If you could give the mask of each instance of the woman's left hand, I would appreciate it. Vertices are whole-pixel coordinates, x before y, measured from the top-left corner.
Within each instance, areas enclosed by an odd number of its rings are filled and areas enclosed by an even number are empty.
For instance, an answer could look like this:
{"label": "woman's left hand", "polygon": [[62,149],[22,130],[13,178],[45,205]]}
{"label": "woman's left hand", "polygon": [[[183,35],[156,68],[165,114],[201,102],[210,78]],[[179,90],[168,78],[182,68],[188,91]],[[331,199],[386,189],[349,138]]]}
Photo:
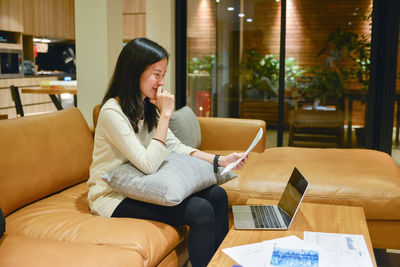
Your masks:
{"label": "woman's left hand", "polygon": [[[225,156],[220,156],[219,160],[218,162],[219,166],[225,167],[231,163],[237,160],[245,155],[245,153],[239,153],[235,152]],[[238,163],[234,169],[241,169],[244,165],[247,159],[248,159],[248,155],[244,158]]]}

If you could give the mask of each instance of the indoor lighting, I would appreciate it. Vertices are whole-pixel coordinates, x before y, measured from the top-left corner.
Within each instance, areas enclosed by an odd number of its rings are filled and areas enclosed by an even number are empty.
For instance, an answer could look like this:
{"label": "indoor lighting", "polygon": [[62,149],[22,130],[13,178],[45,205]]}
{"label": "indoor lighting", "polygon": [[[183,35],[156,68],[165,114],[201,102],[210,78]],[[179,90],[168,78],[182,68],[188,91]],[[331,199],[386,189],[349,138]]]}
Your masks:
{"label": "indoor lighting", "polygon": [[216,0],[216,3],[219,3],[220,1],[221,0]]}
{"label": "indoor lighting", "polygon": [[33,42],[38,43],[50,43],[51,41],[50,39],[44,38],[33,38]]}
{"label": "indoor lighting", "polygon": [[234,7],[228,7],[227,10],[230,11],[234,11]]}
{"label": "indoor lighting", "polygon": [[246,22],[250,22],[248,23],[253,22],[253,19],[252,18],[248,18],[247,17]]}
{"label": "indoor lighting", "polygon": [[241,17],[245,17],[245,14],[243,13],[239,13],[238,16]]}

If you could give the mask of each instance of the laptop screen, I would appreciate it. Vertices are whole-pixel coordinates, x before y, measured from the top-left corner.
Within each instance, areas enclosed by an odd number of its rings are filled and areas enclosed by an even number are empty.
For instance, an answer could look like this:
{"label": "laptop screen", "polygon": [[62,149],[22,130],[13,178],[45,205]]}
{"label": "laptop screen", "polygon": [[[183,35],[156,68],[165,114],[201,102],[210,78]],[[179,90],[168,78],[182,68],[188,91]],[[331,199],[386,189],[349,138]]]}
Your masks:
{"label": "laptop screen", "polygon": [[291,220],[295,214],[298,207],[304,195],[308,185],[307,181],[299,171],[296,167],[294,169],[286,187],[280,200],[278,206],[289,216]]}

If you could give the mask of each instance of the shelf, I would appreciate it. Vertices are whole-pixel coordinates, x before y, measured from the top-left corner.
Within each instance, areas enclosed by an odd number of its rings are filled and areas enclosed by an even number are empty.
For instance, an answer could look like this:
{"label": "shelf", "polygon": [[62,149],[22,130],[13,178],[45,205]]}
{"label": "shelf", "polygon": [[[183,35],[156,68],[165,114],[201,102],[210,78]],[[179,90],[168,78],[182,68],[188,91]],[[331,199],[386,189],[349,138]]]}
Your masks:
{"label": "shelf", "polygon": [[0,38],[3,39],[7,40],[7,42],[0,42],[0,48],[5,49],[14,49],[21,50],[23,49],[22,42],[22,33],[20,32],[0,31]]}
{"label": "shelf", "polygon": [[22,44],[5,43],[1,43],[0,41],[0,48],[3,49],[9,49],[22,50],[23,48],[22,49]]}

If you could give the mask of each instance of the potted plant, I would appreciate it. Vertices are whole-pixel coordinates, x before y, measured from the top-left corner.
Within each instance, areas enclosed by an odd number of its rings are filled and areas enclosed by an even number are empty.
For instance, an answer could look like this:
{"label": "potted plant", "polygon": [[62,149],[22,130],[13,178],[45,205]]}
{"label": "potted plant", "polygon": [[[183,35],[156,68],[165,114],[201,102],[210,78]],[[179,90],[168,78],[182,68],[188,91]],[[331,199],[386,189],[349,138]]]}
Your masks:
{"label": "potted plant", "polygon": [[303,99],[307,101],[312,103],[314,109],[321,105],[325,105],[334,104],[339,110],[342,106],[342,101],[344,93],[345,88],[345,84],[350,74],[348,71],[340,69],[331,69],[318,65],[306,71],[308,72],[303,75],[300,84],[300,93]]}
{"label": "potted plant", "polygon": [[[277,98],[279,86],[279,75],[280,63],[276,55],[271,54],[263,56],[257,51],[250,50],[246,52],[247,56],[245,62],[241,68],[242,74],[246,77],[244,83],[243,90],[245,97],[261,99],[260,97],[265,101],[269,99]],[[304,71],[297,63],[294,58],[289,58],[285,60],[285,90],[287,91],[296,90],[299,84],[300,78]]]}
{"label": "potted plant", "polygon": [[314,101],[314,108],[318,103],[323,104],[332,103],[339,109],[344,109],[344,94],[348,81],[353,78],[355,72],[354,68],[346,68],[342,63],[342,59],[346,57],[352,60],[354,59],[354,52],[358,46],[358,35],[352,32],[343,31],[339,28],[328,35],[327,42],[328,44],[325,46],[318,52],[317,57],[325,54],[326,60],[326,64],[324,65],[319,64],[309,69],[302,78],[301,89],[301,94],[304,99]]}
{"label": "potted plant", "polygon": [[200,73],[210,74],[212,70],[215,63],[215,55],[205,55],[201,58],[193,57],[188,63],[188,73],[195,74],[202,74]]}
{"label": "potted plant", "polygon": [[265,101],[272,98],[276,98],[277,96],[279,81],[279,61],[277,60],[275,55],[267,55],[263,56],[257,51],[251,50],[246,52],[246,58],[245,62],[241,67],[242,74],[246,77],[244,83],[243,92],[244,98],[251,99],[261,99]]}
{"label": "potted plant", "polygon": [[[276,55],[271,54],[263,56],[257,51],[250,50],[245,53],[245,60],[241,67],[241,75],[243,98],[241,108],[242,117],[247,118],[252,118],[263,119],[270,125],[276,125],[278,116],[278,103],[279,75],[280,63]],[[303,72],[302,68],[298,66],[296,60],[293,58],[289,58],[285,60],[285,90],[291,94],[290,92],[297,90],[301,75]],[[289,106],[289,104],[286,100],[284,106],[285,122],[287,122],[287,117]]]}

